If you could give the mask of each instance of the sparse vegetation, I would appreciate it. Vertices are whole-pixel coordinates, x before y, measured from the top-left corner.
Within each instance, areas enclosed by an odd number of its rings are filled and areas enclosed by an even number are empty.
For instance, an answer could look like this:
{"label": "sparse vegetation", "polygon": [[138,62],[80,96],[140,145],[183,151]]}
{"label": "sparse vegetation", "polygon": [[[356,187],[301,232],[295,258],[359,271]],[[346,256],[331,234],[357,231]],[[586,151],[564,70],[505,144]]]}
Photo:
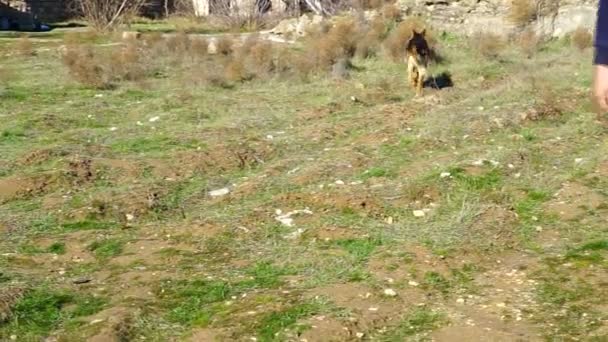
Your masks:
{"label": "sparse vegetation", "polygon": [[592,47],[593,41],[593,37],[590,31],[586,29],[582,28],[575,29],[575,31],[571,33],[571,41],[573,46],[582,51]]}
{"label": "sparse vegetation", "polygon": [[[155,22],[137,19],[139,27],[151,29],[139,39],[90,32],[63,34],[70,29],[31,34],[30,43],[37,53],[24,58],[18,53],[19,37],[0,40],[7,77],[0,80],[0,340],[139,340],[251,340],[268,341],[328,339],[398,341],[448,337],[464,328],[491,338],[566,340],[603,339],[606,301],[605,278],[608,250],[604,235],[607,214],[607,148],[588,103],[590,48],[573,53],[577,47],[554,39],[541,42],[526,31],[518,40],[486,35],[477,41],[448,32],[432,38],[445,59],[430,66],[426,96],[415,100],[407,84],[402,45],[419,21],[398,22],[392,8],[386,6],[373,21],[343,18],[333,27],[321,25],[292,45],[263,40],[263,35],[207,37],[189,36],[186,31],[210,28],[206,22],[164,37]],[[450,89],[437,85],[445,75],[455,80]],[[384,8],[386,1],[368,1],[360,5]],[[470,325],[470,316],[484,316]],[[218,51],[206,47],[214,40]]]}
{"label": "sparse vegetation", "polygon": [[511,3],[509,18],[512,22],[518,25],[523,26],[527,25],[537,17],[537,10],[538,8],[536,0],[512,0]]}
{"label": "sparse vegetation", "polygon": [[492,33],[484,32],[478,32],[471,37],[471,45],[475,51],[479,53],[483,57],[491,59],[495,59],[499,56],[506,46],[504,39],[500,36],[496,34]]}

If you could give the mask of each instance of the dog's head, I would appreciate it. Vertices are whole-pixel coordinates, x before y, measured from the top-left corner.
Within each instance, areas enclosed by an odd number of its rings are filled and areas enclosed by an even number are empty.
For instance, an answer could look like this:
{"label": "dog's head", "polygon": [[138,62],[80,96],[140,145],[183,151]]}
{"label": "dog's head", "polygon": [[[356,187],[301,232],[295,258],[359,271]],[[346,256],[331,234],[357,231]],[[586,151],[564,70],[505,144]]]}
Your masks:
{"label": "dog's head", "polygon": [[419,32],[414,29],[413,28],[411,37],[407,40],[406,49],[407,53],[411,55],[424,61],[428,61],[430,57],[431,52],[426,39],[426,28]]}

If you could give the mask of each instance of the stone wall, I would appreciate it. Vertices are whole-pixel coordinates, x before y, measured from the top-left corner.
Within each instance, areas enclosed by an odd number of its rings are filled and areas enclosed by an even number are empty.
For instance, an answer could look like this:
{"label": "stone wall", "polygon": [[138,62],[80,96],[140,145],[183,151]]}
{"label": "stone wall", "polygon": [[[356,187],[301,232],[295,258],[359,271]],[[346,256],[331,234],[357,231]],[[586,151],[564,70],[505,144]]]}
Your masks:
{"label": "stone wall", "polygon": [[[509,20],[509,16],[511,5],[511,0],[399,0],[398,4],[407,15],[418,15],[424,17],[437,28],[452,32],[456,32],[470,35],[476,32],[490,32],[502,35],[507,35],[519,32],[524,27]],[[526,26],[532,28],[539,34],[555,37],[561,37],[580,27],[593,30],[595,25],[598,0],[544,0],[554,6],[551,11],[540,11],[537,17]]]}

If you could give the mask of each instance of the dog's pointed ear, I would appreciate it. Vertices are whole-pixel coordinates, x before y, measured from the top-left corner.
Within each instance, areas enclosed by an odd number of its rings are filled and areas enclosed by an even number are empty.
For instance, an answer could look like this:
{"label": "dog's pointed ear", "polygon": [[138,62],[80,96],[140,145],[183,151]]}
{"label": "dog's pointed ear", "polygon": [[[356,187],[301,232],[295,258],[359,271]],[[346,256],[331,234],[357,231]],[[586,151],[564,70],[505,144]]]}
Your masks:
{"label": "dog's pointed ear", "polygon": [[427,35],[426,34],[426,28],[425,28],[419,33],[423,36]]}

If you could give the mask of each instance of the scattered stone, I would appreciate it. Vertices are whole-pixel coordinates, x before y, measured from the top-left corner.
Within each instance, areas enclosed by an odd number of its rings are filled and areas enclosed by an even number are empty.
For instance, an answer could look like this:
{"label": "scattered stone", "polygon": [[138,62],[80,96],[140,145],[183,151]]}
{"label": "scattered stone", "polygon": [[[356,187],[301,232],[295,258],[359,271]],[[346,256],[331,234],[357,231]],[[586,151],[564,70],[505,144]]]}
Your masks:
{"label": "scattered stone", "polygon": [[338,180],[334,182],[336,183],[334,184],[339,185],[344,185],[345,184],[342,180]]}
{"label": "scattered stone", "polygon": [[386,219],[386,223],[390,225],[393,224],[393,218],[394,217],[390,216]]}
{"label": "scattered stone", "polygon": [[415,287],[420,286],[418,285],[420,284],[415,281],[410,281],[409,280],[408,285]]}
{"label": "scattered stone", "polygon": [[218,197],[226,195],[230,193],[230,189],[226,187],[219,189],[210,191],[209,194],[212,197]]}
{"label": "scattered stone", "polygon": [[451,173],[449,172],[443,172],[440,174],[440,178],[446,178],[451,176]]}
{"label": "scattered stone", "polygon": [[393,297],[397,296],[396,290],[395,292],[393,289],[387,288],[389,289],[385,289],[383,293],[384,293],[384,295],[389,297]]}
{"label": "scattered stone", "polygon": [[375,307],[371,307],[367,310],[374,312],[376,312],[380,309],[376,307]]}
{"label": "scattered stone", "polygon": [[119,129],[116,127],[112,127],[108,129],[111,131],[115,131]]}
{"label": "scattered stone", "polygon": [[75,284],[79,285],[88,283],[92,281],[93,280],[87,277],[83,277],[81,278],[77,278],[72,281],[73,284]]}
{"label": "scattered stone", "polygon": [[426,214],[424,210],[414,210],[413,213],[414,216],[417,217],[424,217]]}
{"label": "scattered stone", "polygon": [[130,214],[126,214],[125,216],[127,221],[133,221],[135,217],[133,216],[135,215]]}
{"label": "scattered stone", "polygon": [[277,209],[275,212],[277,216],[274,218],[278,221],[282,223],[282,224],[290,227],[293,226],[293,220],[292,215],[305,214],[311,215],[314,213],[308,209],[298,210],[296,210],[283,214],[281,210]]}
{"label": "scattered stone", "polygon": [[365,334],[361,332],[357,332],[356,335],[356,337],[360,339],[364,337],[365,335]]}
{"label": "scattered stone", "polygon": [[459,304],[463,304],[465,303],[465,299],[463,298],[458,298],[456,302]]}
{"label": "scattered stone", "polygon": [[576,158],[575,160],[575,164],[579,164],[583,163],[584,159],[582,158]]}
{"label": "scattered stone", "polygon": [[159,120],[161,118],[158,116],[156,116],[151,118],[150,117],[149,122],[155,122]]}

